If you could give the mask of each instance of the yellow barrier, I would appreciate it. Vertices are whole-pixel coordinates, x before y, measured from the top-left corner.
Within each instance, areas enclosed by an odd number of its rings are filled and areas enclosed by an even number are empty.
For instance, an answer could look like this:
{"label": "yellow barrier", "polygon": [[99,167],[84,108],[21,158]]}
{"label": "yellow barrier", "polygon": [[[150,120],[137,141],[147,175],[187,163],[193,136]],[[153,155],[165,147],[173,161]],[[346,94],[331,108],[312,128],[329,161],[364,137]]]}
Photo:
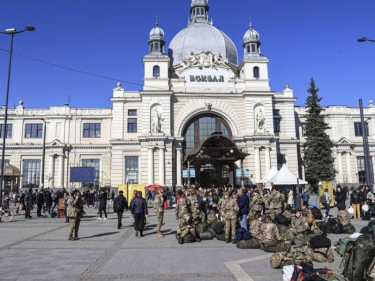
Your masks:
{"label": "yellow barrier", "polygon": [[[142,193],[142,197],[145,198],[145,185],[143,184],[128,184],[130,185],[124,184],[122,184],[118,186],[118,191],[122,190],[124,192],[123,194],[127,199],[127,200],[130,205],[131,200],[133,199],[133,195],[134,191],[141,191]],[[127,191],[127,185],[129,189],[128,190],[128,194]],[[130,201],[127,197],[128,195],[130,199]]]}
{"label": "yellow barrier", "polygon": [[[334,207],[334,203],[333,186],[333,182],[331,181],[323,181],[322,181],[320,186],[319,184],[319,198],[320,200],[320,196],[323,195],[325,189],[327,188],[328,190],[329,195],[330,195],[332,200],[331,201],[330,206],[333,207]],[[322,208],[326,208],[325,207],[321,202],[320,205]]]}

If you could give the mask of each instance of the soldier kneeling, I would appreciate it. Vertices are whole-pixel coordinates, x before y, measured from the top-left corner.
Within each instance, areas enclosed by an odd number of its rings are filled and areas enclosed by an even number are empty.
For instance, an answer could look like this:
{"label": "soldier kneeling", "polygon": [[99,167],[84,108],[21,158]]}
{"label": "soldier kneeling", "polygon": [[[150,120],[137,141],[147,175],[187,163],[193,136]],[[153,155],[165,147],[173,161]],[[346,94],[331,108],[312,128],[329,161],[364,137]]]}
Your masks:
{"label": "soldier kneeling", "polygon": [[181,220],[180,219],[179,227],[180,235],[178,241],[179,244],[183,244],[185,236],[186,237],[190,232],[194,237],[196,242],[200,242],[201,241],[197,236],[192,218],[190,214],[184,214]]}

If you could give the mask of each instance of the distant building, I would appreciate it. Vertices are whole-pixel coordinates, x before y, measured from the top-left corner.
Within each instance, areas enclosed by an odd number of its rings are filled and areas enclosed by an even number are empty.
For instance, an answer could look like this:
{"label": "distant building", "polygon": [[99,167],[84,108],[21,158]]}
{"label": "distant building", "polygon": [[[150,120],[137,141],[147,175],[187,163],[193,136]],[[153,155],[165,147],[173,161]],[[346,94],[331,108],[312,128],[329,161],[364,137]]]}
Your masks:
{"label": "distant building", "polygon": [[[126,91],[119,83],[113,91],[112,108],[72,108],[68,105],[46,109],[26,109],[21,101],[17,108],[9,109],[9,115],[5,161],[18,168],[23,176],[20,182],[21,187],[40,187],[43,143],[43,131],[46,130],[45,187],[81,187],[81,183],[70,183],[70,167],[95,167],[95,181],[83,185],[92,187],[107,186],[117,186],[124,183],[157,184],[180,187],[187,184],[188,169],[192,171],[190,181],[203,186],[221,185],[229,182],[236,184],[252,185],[260,181],[273,166],[281,167],[284,162],[295,175],[304,178],[304,166],[300,147],[304,140],[304,124],[305,108],[296,106],[293,92],[287,84],[281,93],[270,90],[268,71],[268,59],[261,53],[259,33],[250,25],[243,36],[243,54],[239,56],[234,43],[225,33],[214,27],[208,16],[208,0],[192,0],[190,8],[191,16],[188,25],[174,37],[167,48],[163,30],[156,24],[149,34],[148,53],[143,57],[144,73],[144,88],[139,91]],[[335,143],[333,151],[334,163],[333,172],[338,183],[358,183],[364,180],[364,166],[359,109],[342,106],[329,106],[324,113],[331,129],[327,132]],[[371,146],[374,141],[375,121],[369,120],[368,124]],[[375,116],[375,109],[371,102],[365,110],[366,118]],[[4,135],[4,125],[0,131]],[[7,182],[5,188],[11,188]]]}

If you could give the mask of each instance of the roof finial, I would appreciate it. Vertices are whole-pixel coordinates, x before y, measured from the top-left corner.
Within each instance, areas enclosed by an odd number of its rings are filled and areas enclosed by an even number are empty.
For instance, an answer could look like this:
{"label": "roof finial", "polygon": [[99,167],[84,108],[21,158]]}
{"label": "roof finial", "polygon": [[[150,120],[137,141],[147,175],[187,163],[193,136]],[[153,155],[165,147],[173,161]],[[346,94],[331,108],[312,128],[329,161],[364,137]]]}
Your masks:
{"label": "roof finial", "polygon": [[249,19],[250,19],[250,29],[252,29],[252,20],[251,15]]}
{"label": "roof finial", "polygon": [[158,27],[158,16],[156,14],[156,27]]}

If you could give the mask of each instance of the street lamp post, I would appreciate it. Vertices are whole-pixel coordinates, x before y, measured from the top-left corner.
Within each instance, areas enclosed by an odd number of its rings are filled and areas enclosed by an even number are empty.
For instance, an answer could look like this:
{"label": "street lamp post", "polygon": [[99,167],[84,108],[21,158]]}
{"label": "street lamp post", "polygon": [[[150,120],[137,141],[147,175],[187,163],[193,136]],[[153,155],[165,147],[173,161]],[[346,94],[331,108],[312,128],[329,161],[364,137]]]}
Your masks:
{"label": "street lamp post", "polygon": [[41,176],[41,189],[44,190],[44,177],[45,163],[45,159],[46,141],[46,127],[47,123],[44,119],[40,119],[44,122],[43,135],[43,144],[42,159]]}
{"label": "street lamp post", "polygon": [[372,178],[370,170],[370,156],[368,140],[367,129],[367,124],[364,119],[362,100],[363,99],[359,99],[360,112],[361,124],[362,129],[363,145],[365,164],[366,182],[371,188],[372,182]]}
{"label": "street lamp post", "polygon": [[6,96],[4,112],[4,122],[3,126],[4,130],[2,138],[2,149],[1,166],[0,179],[1,177],[0,184],[0,202],[2,202],[3,184],[4,167],[5,159],[5,149],[6,139],[7,129],[8,111],[7,113],[8,107],[9,92],[10,84],[10,80],[11,68],[13,49],[13,43],[14,35],[27,31],[34,31],[35,29],[34,27],[30,26],[26,26],[25,29],[18,31],[14,28],[6,29],[5,32],[0,32],[0,34],[6,34],[11,36],[10,45],[9,59],[8,70],[7,87],[6,92]]}

